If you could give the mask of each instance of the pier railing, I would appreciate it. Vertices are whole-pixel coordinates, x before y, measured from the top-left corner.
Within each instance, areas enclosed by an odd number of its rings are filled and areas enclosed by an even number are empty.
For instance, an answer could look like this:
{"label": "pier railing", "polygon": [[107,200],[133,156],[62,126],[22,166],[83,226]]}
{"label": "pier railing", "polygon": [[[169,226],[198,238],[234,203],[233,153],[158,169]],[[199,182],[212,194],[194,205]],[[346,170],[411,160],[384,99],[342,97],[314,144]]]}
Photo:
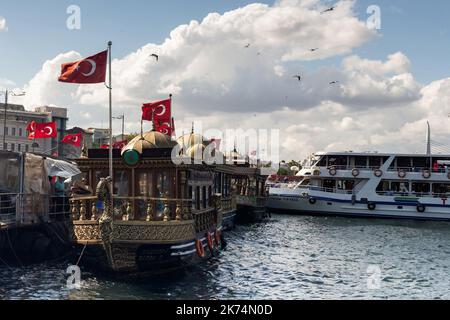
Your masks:
{"label": "pier railing", "polygon": [[7,224],[15,223],[18,224],[33,224],[56,220],[58,221],[68,219],[70,215],[69,198],[64,196],[53,196],[37,194],[4,193],[3,193],[0,193],[0,222]]}
{"label": "pier railing", "polygon": [[[135,221],[155,221],[190,220],[193,218],[192,211],[192,200],[182,199],[156,198],[146,197],[113,197],[114,220]],[[105,204],[98,201],[96,196],[89,196],[85,197],[77,197],[70,200],[72,219],[77,220],[88,220],[95,221],[99,219],[105,210]]]}

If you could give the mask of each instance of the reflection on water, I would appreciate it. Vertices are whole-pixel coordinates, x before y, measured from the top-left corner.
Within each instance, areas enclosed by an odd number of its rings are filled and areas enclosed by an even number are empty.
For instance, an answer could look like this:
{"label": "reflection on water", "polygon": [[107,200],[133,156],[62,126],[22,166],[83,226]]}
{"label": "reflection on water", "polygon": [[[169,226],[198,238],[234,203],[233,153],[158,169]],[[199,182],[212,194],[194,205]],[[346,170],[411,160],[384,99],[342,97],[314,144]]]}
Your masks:
{"label": "reflection on water", "polygon": [[[325,298],[346,299],[419,299],[450,299],[450,223],[363,220],[355,219],[289,216],[277,215],[269,222],[239,228],[227,234],[228,248],[219,255],[204,264],[168,277],[136,282],[131,282],[100,278],[85,272],[83,276],[82,290],[66,290],[66,273],[67,263],[49,263],[23,268],[0,267],[0,297],[7,299],[321,299]],[[368,289],[368,266],[378,266],[381,272],[377,289]]]}

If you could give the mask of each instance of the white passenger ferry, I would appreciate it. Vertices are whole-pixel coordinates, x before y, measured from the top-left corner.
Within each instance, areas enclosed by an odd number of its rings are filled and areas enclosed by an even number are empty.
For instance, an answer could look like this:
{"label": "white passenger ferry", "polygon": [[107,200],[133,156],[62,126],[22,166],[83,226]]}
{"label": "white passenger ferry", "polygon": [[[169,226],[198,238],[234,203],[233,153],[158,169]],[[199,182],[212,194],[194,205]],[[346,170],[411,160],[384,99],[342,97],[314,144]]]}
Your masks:
{"label": "white passenger ferry", "polygon": [[411,155],[344,152],[346,153],[319,153],[297,174],[304,179],[292,188],[271,188],[268,207],[272,210],[285,212],[289,211],[304,214],[389,218],[397,218],[431,220],[450,220],[450,155]]}

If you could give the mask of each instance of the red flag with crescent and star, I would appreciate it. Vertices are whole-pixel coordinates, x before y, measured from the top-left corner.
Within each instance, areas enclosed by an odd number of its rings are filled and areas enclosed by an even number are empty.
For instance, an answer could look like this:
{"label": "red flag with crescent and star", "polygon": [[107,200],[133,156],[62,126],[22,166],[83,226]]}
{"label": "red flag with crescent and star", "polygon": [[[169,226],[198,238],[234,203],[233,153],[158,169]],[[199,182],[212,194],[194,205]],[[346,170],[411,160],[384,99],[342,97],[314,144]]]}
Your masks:
{"label": "red flag with crescent and star", "polygon": [[37,123],[33,121],[27,126],[27,130],[29,133],[29,140],[40,139],[53,138],[57,137],[57,133],[56,122],[44,123]]}
{"label": "red flag with crescent and star", "polygon": [[82,133],[77,133],[79,134],[71,134],[67,135],[63,138],[61,142],[64,143],[72,145],[76,147],[81,147],[82,143]]}
{"label": "red flag with crescent and star", "polygon": [[68,63],[61,64],[61,74],[57,81],[68,83],[87,84],[101,83],[105,82],[106,77],[107,63],[107,55],[108,51],[107,50],[82,60]]}
{"label": "red flag with crescent and star", "polygon": [[171,119],[171,99],[170,99],[150,103],[142,105],[142,120],[149,121],[155,121],[155,125],[157,123],[161,124],[167,122],[170,127]]}
{"label": "red flag with crescent and star", "polygon": [[163,123],[156,123],[155,125],[155,129],[156,131],[164,134],[172,137],[173,129],[170,124],[171,123],[165,122]]}

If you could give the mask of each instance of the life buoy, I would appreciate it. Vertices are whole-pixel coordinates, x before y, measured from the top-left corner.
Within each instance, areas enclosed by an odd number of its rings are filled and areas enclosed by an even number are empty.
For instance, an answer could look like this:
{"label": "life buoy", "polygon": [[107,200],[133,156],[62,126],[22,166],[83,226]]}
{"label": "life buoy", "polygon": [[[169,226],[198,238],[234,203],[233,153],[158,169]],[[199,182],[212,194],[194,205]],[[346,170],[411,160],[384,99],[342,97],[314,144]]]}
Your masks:
{"label": "life buoy", "polygon": [[215,233],[215,237],[214,235],[216,245],[219,246],[221,243],[221,232],[220,230],[216,230]]}
{"label": "life buoy", "polygon": [[209,231],[208,231],[206,235],[206,236],[208,247],[211,253],[212,251],[213,253],[214,246],[214,242],[212,237]]}
{"label": "life buoy", "polygon": [[332,167],[329,169],[329,173],[331,176],[335,176],[337,174],[337,170],[336,167]]}
{"label": "life buoy", "polygon": [[421,213],[425,212],[426,208],[423,204],[419,204],[418,206],[417,204],[417,210],[420,214]]}
{"label": "life buoy", "polygon": [[371,202],[371,203],[368,204],[368,208],[370,211],[374,211],[376,208],[376,204]]}
{"label": "life buoy", "polygon": [[352,176],[355,177],[356,177],[360,175],[360,170],[356,168],[355,167],[352,171]]}
{"label": "life buoy", "polygon": [[402,179],[406,177],[406,172],[403,170],[399,170],[398,173],[399,178],[403,178]]}
{"label": "life buoy", "polygon": [[312,206],[313,205],[317,203],[317,200],[314,198],[309,198],[309,202]]}
{"label": "life buoy", "polygon": [[431,172],[428,170],[423,170],[422,174],[423,178],[428,179],[431,177]]}
{"label": "life buoy", "polygon": [[374,173],[375,177],[379,177],[378,178],[382,176],[383,175],[383,171],[379,169],[375,170],[374,169]]}
{"label": "life buoy", "polygon": [[204,258],[205,256],[205,252],[202,241],[200,240],[196,240],[196,245],[195,243],[197,253],[200,258]]}

